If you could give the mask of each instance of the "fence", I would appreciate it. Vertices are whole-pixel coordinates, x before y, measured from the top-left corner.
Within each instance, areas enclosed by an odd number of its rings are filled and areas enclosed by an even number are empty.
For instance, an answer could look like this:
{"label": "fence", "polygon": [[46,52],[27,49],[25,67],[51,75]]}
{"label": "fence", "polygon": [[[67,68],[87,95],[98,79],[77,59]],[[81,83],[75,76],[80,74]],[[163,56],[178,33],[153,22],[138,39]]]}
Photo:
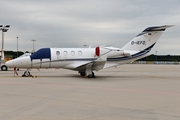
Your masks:
{"label": "fence", "polygon": [[177,65],[180,64],[180,62],[176,61],[175,62],[171,61],[134,61],[133,64],[173,64]]}

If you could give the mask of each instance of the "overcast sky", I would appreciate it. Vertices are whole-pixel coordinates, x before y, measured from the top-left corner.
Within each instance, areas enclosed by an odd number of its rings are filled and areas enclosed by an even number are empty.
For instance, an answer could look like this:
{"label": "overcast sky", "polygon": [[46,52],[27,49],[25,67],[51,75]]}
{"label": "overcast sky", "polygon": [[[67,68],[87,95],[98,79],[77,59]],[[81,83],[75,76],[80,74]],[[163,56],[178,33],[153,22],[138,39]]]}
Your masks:
{"label": "overcast sky", "polygon": [[160,54],[166,55],[169,54],[180,55],[180,0],[111,0],[1,0],[0,15],[0,24],[4,25],[8,24],[11,25],[8,32],[5,35],[5,50],[17,50],[17,35],[19,43],[18,47],[20,51],[32,51],[33,47],[33,43],[31,40],[36,40],[35,45],[36,50],[43,47],[83,47],[84,44],[89,45],[95,46],[104,45],[111,45],[115,47],[122,47],[133,38],[147,27],[151,26],[170,25],[175,25],[174,27],[167,29],[161,37],[152,51],[154,55],[156,50]]}

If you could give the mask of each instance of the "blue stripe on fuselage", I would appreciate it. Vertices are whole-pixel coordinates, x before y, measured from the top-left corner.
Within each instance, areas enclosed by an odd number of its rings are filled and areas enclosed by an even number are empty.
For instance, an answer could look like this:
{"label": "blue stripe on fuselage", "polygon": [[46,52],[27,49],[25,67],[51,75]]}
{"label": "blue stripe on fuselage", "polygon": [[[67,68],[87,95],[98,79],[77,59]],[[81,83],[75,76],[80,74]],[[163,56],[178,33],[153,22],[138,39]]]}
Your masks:
{"label": "blue stripe on fuselage", "polygon": [[156,43],[154,43],[154,44],[145,49],[144,50],[130,56],[131,57],[126,57],[112,58],[107,58],[107,61],[116,61],[127,60],[139,57],[144,55],[148,53],[149,53],[152,48]]}

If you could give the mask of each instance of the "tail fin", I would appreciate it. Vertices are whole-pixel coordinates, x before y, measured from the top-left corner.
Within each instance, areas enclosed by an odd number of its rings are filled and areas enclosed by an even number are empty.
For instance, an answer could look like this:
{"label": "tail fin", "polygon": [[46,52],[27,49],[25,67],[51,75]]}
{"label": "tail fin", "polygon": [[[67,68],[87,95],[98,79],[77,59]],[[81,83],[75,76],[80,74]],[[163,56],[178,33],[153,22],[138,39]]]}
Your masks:
{"label": "tail fin", "polygon": [[122,48],[124,50],[131,50],[140,51],[147,50],[151,50],[151,49],[155,44],[162,34],[163,31],[165,31],[165,29],[174,26],[172,25],[163,25],[165,26],[161,26],[149,27],[147,28],[139,34],[133,39]]}

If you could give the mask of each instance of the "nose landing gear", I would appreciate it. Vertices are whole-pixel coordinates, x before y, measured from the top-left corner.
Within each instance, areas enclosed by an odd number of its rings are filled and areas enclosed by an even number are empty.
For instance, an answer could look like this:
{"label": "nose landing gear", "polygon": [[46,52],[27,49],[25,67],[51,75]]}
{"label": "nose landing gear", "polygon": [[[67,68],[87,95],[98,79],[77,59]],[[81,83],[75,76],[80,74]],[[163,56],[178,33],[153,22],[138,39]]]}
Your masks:
{"label": "nose landing gear", "polygon": [[22,76],[23,77],[30,77],[31,75],[29,71],[30,70],[26,70]]}

